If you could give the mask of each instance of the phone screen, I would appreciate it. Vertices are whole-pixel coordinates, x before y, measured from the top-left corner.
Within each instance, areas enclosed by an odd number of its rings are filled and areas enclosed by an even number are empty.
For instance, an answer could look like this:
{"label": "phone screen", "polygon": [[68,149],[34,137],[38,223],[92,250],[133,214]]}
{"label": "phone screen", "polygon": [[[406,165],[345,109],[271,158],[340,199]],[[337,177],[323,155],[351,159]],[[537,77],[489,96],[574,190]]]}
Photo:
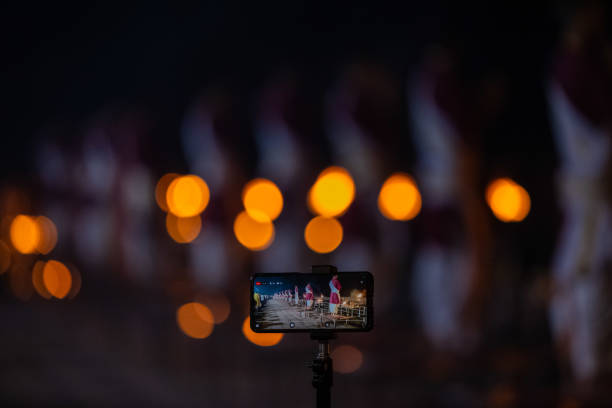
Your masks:
{"label": "phone screen", "polygon": [[339,272],[332,274],[309,274],[295,273],[257,274],[251,277],[251,329],[257,332],[328,331],[369,331],[373,325],[372,312],[373,278],[369,272]]}

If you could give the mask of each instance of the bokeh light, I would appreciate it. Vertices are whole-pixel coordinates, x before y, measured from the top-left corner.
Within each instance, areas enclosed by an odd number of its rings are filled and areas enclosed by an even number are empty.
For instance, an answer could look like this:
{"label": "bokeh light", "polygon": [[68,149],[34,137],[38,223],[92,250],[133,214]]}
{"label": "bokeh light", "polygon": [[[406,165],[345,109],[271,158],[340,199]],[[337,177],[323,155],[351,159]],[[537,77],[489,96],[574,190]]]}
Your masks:
{"label": "bokeh light", "polygon": [[355,187],[354,182],[350,174],[346,169],[336,166],[331,166],[322,172],[308,193],[308,205],[313,213],[327,217],[334,217],[343,214],[348,208],[354,199],[355,193]]}
{"label": "bokeh light", "polygon": [[217,294],[213,295],[209,295],[202,297],[206,305],[207,305],[213,316],[215,324],[220,324],[227,320],[230,314],[231,308],[230,302],[226,296],[222,294]]}
{"label": "bokeh light", "polygon": [[30,277],[29,269],[23,264],[13,264],[9,272],[9,283],[12,293],[19,299],[23,301],[29,301],[33,293],[33,286]]}
{"label": "bokeh light", "polygon": [[188,243],[197,238],[200,233],[202,224],[201,223],[201,216],[197,215],[192,217],[178,217],[171,213],[168,213],[166,217],[166,224],[167,232],[174,241],[178,243]]}
{"label": "bokeh light", "polygon": [[42,297],[46,299],[51,299],[52,296],[45,286],[43,279],[43,270],[45,265],[45,261],[37,261],[34,265],[32,271],[32,280],[33,286],[36,292]]}
{"label": "bokeh light", "polygon": [[339,373],[346,374],[357,371],[362,365],[363,361],[363,355],[357,348],[349,345],[342,345],[332,350],[331,357],[333,360],[333,370]]}
{"label": "bokeh light", "polygon": [[38,224],[34,218],[24,215],[18,215],[13,220],[10,227],[10,236],[13,247],[22,254],[30,254],[35,252],[40,240],[40,230]]}
{"label": "bokeh light", "polygon": [[421,197],[415,182],[408,174],[402,173],[395,173],[386,180],[381,188],[378,198],[378,206],[381,213],[388,219],[400,221],[406,221],[415,217],[419,212],[421,208]]}
{"label": "bokeh light", "polygon": [[155,192],[155,198],[157,203],[161,210],[165,212],[169,212],[167,201],[167,192],[168,188],[174,179],[180,176],[176,173],[168,173],[162,176],[156,185]]}
{"label": "bokeh light", "polygon": [[276,219],[280,214],[283,208],[283,197],[281,191],[272,181],[261,178],[250,181],[244,188],[242,194],[242,198],[245,209],[252,217],[257,218],[259,213],[263,213],[272,221]]}
{"label": "bokeh light", "polygon": [[525,189],[509,178],[501,178],[495,180],[488,185],[486,192],[486,200],[494,215],[500,220],[504,222],[520,222],[527,216],[530,210],[531,202],[529,195]]}
{"label": "bokeh light", "polygon": [[43,266],[43,282],[46,289],[50,294],[59,299],[63,299],[70,291],[72,284],[72,278],[69,269],[61,262],[54,260],[50,260]]}
{"label": "bokeh light", "polygon": [[187,175],[175,178],[170,184],[167,190],[166,196],[167,206],[170,212],[179,217],[192,217],[198,215],[204,211],[210,200],[210,192],[208,186],[200,177],[193,175]]}
{"label": "bokeh light", "polygon": [[318,253],[328,253],[333,251],[341,244],[343,237],[343,230],[339,221],[335,219],[321,216],[317,216],[310,221],[305,228],[304,237],[307,244],[310,249]]}
{"label": "bokeh light", "polygon": [[268,248],[274,240],[274,225],[264,213],[257,213],[256,211],[257,218],[253,217],[245,211],[241,211],[236,218],[234,222],[234,232],[237,239],[242,245],[251,250],[258,251]]}
{"label": "bokeh light", "polygon": [[189,337],[199,339],[203,339],[207,337],[212,333],[214,326],[214,318],[209,308],[202,304],[197,302],[190,302],[179,307],[176,314],[177,323],[182,332]]}
{"label": "bokeh light", "polygon": [[36,249],[39,253],[44,254],[48,254],[56,246],[58,237],[57,233],[57,229],[54,223],[48,218],[44,216],[38,216],[35,220],[38,226],[40,237]]}
{"label": "bokeh light", "polygon": [[250,327],[250,317],[247,317],[243,323],[242,330],[244,335],[247,340],[256,345],[263,347],[269,347],[277,345],[281,341],[284,336],[284,333],[257,333],[253,331]]}
{"label": "bokeh light", "polygon": [[11,252],[7,244],[4,242],[0,240],[0,274],[2,274],[6,272],[10,266],[11,264]]}
{"label": "bokeh light", "polygon": [[71,288],[67,296],[68,299],[72,299],[77,296],[80,291],[82,284],[82,277],[80,272],[78,268],[72,264],[68,263],[67,266],[71,274],[72,278],[72,283]]}

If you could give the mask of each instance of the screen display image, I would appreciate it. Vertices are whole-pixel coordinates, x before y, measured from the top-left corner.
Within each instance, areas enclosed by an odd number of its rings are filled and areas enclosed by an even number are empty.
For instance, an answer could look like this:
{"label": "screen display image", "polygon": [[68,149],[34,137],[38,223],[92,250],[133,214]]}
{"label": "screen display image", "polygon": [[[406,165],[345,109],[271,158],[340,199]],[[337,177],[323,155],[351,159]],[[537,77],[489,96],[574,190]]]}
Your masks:
{"label": "screen display image", "polygon": [[365,331],[370,329],[372,324],[372,275],[367,272],[340,272],[335,274],[302,274],[298,273],[276,274],[259,274],[252,277],[251,304],[251,326],[254,331],[309,331],[318,330],[347,331]]}

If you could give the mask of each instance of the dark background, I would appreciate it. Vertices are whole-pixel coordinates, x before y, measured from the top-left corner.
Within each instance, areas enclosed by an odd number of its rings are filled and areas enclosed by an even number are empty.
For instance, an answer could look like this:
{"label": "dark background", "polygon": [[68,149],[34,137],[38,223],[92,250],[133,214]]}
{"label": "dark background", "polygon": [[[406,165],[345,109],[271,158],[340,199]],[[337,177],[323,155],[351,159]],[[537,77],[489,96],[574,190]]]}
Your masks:
{"label": "dark background", "polygon": [[[286,70],[296,73],[315,122],[308,142],[317,147],[320,164],[331,164],[331,155],[322,124],[325,94],[349,63],[372,62],[384,66],[403,88],[395,119],[403,135],[387,159],[405,171],[413,171],[415,152],[411,142],[404,89],[422,57],[427,44],[437,42],[459,48],[465,57],[461,73],[467,82],[490,75],[503,83],[504,99],[499,119],[487,130],[482,146],[484,165],[482,185],[496,176],[511,176],[531,193],[532,209],[526,222],[513,224],[492,223],[504,264],[509,258],[516,287],[509,295],[512,313],[478,353],[467,358],[434,353],[417,328],[405,276],[392,291],[379,295],[392,297],[393,313],[378,317],[376,330],[344,341],[357,345],[364,353],[364,366],[352,375],[337,375],[333,393],[338,406],[503,406],[554,406],[564,401],[560,367],[551,341],[545,309],[522,310],[523,289],[539,277],[547,277],[561,219],[553,181],[557,158],[550,127],[544,90],[559,38],[563,6],[553,2],[497,4],[433,1],[374,6],[345,2],[287,2],[265,6],[259,3],[230,1],[175,4],[154,2],[143,5],[24,3],[3,6],[0,23],[3,62],[0,83],[3,116],[0,125],[0,184],[23,187],[35,200],[38,195],[33,152],[50,124],[69,130],[59,137],[65,146],[79,144],[78,127],[106,106],[144,111],[152,126],[143,146],[143,159],[159,178],[166,171],[189,171],[178,139],[184,113],[203,89],[219,85],[238,95],[235,122],[243,130],[233,143],[251,177],[258,159],[251,129],[257,92],[268,78]],[[185,337],[176,328],[174,316],[177,301],[155,286],[145,288],[123,281],[110,271],[108,278],[82,271],[84,284],[80,295],[70,303],[22,302],[14,299],[5,283],[0,303],[0,380],[0,403],[32,405],[118,406],[151,405],[184,406],[312,406],[314,401],[309,372],[304,366],[313,346],[306,335],[287,336],[277,348],[258,348],[243,340],[240,329],[246,310],[245,290],[231,292],[232,316],[204,344]],[[295,269],[308,270],[309,265],[295,265]]]}

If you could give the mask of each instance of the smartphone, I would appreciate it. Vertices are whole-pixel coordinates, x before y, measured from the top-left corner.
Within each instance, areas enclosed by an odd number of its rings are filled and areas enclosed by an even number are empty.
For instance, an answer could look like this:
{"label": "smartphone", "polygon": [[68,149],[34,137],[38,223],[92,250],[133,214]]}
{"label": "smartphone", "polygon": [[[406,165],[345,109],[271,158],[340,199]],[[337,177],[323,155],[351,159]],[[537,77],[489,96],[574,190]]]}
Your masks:
{"label": "smartphone", "polygon": [[359,332],[372,330],[373,324],[373,276],[368,272],[306,273],[265,273],[251,275],[250,321],[251,329],[256,332]]}

